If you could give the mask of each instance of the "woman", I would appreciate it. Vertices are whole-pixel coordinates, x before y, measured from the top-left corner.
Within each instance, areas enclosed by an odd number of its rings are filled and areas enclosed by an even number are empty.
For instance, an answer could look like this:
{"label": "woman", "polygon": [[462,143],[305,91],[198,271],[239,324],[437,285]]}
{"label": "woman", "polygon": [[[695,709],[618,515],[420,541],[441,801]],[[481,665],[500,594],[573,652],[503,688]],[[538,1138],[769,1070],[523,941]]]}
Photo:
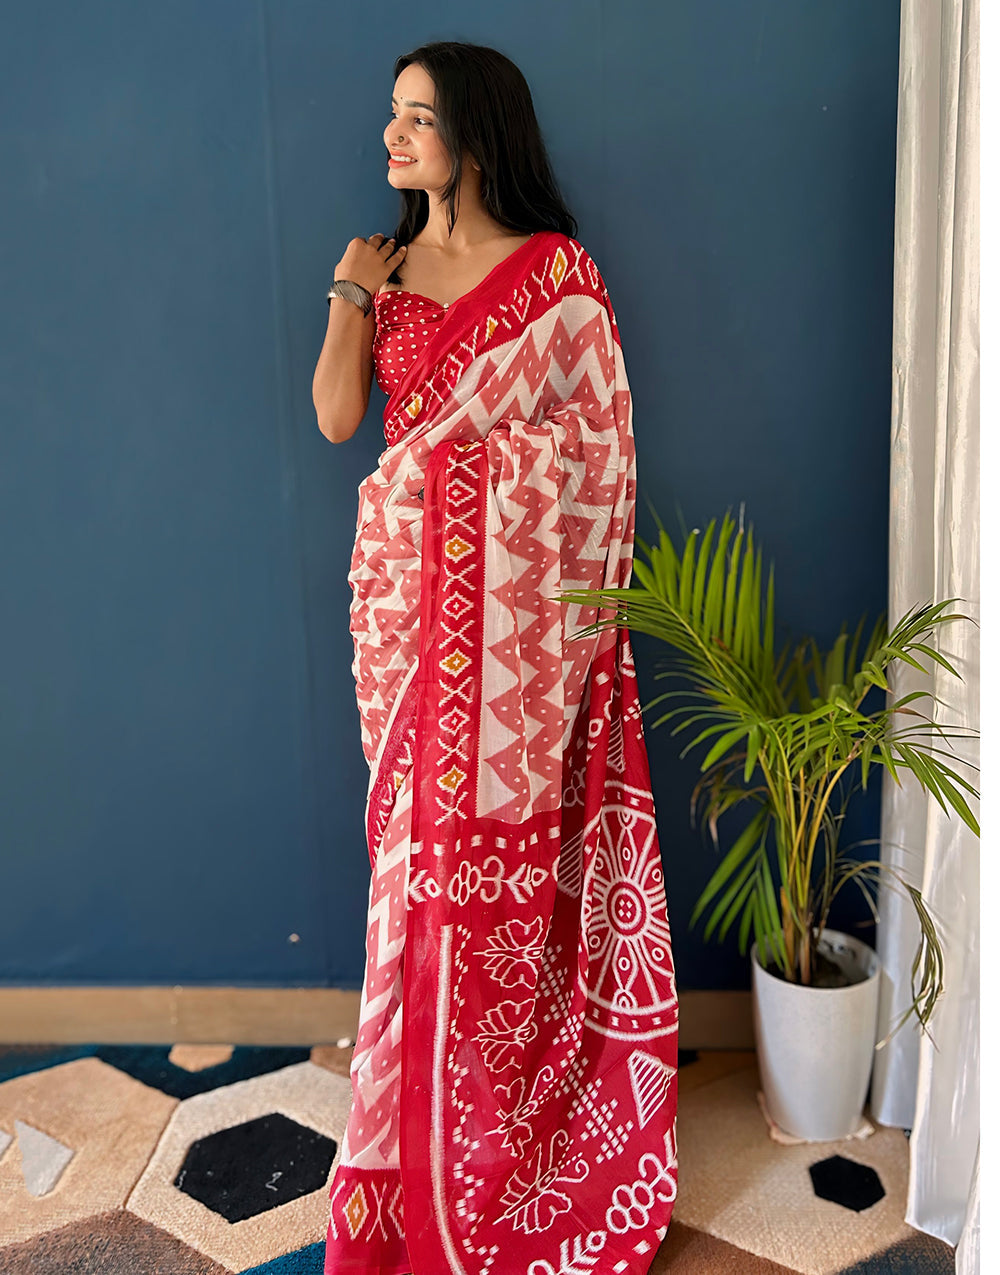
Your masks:
{"label": "woman", "polygon": [[389,182],[401,191],[403,212],[395,238],[352,239],[335,272],[327,336],[313,383],[319,426],[334,443],[352,436],[364,415],[373,371],[386,395],[384,452],[360,490],[351,617],[363,745],[371,770],[366,820],[372,875],[361,1020],[352,1066],[353,1106],[331,1191],[325,1271],[394,1275],[554,1275],[558,1271],[646,1272],[668,1225],[676,1189],[677,1008],[668,919],[631,651],[623,629],[572,639],[595,615],[558,602],[560,589],[626,586],[631,572],[635,483],[630,397],[612,304],[554,184],[526,82],[513,64],[492,48],[436,42],[397,59],[386,143]]}

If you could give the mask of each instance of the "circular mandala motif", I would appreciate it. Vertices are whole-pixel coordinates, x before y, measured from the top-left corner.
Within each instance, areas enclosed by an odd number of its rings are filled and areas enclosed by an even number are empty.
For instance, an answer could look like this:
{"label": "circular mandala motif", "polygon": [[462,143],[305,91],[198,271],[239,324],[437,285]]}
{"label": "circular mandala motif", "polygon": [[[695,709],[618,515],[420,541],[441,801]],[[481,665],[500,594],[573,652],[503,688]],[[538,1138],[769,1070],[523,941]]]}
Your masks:
{"label": "circular mandala motif", "polygon": [[648,908],[644,895],[630,882],[618,882],[608,891],[607,908],[610,920],[621,935],[631,935],[642,930],[647,919]]}
{"label": "circular mandala motif", "polygon": [[586,831],[585,844],[598,842],[584,882],[582,907],[589,960],[587,979],[587,1024],[603,1034],[622,1039],[647,1038],[676,1029],[676,995],[668,918],[653,816],[625,805],[612,804],[604,806]]}

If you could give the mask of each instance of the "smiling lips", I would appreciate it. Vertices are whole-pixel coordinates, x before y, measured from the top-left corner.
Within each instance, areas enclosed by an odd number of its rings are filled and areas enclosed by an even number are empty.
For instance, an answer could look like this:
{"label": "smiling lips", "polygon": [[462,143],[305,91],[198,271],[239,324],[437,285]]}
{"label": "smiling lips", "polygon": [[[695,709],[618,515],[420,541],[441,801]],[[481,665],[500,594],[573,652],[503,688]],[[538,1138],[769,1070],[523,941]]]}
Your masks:
{"label": "smiling lips", "polygon": [[400,154],[389,153],[389,162],[396,163],[413,163],[417,161],[414,158]]}

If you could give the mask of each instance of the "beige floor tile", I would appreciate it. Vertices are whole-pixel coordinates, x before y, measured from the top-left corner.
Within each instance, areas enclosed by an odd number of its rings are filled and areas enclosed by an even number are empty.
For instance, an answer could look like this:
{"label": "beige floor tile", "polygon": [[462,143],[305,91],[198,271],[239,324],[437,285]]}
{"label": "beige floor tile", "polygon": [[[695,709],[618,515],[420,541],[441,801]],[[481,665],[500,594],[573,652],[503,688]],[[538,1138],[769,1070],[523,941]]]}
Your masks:
{"label": "beige floor tile", "polygon": [[142,1173],[178,1101],[95,1058],[89,1057],[19,1076],[0,1084],[0,1128],[13,1135],[16,1120],[22,1120],[75,1151],[52,1191],[36,1199],[25,1188],[16,1138],[0,1159],[0,1243],[11,1244],[122,1205]]}
{"label": "beige floor tile", "polygon": [[[869,1139],[782,1146],[772,1141],[756,1101],[757,1069],[745,1068],[698,1087],[686,1097],[680,1090],[677,1137],[680,1168],[674,1217],[683,1224],[746,1248],[750,1252],[810,1275],[830,1275],[912,1233],[903,1221],[908,1171],[908,1145],[901,1131],[880,1126]],[[887,1195],[869,1209],[857,1213],[814,1195],[808,1169],[816,1161],[838,1154],[876,1169]]]}

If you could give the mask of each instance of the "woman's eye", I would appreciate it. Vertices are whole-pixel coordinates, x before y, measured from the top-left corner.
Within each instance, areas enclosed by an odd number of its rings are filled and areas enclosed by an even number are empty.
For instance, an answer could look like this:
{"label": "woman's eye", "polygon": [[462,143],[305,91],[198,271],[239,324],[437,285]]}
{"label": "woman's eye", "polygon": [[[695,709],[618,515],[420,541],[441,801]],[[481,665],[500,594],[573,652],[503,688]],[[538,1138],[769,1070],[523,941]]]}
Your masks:
{"label": "woman's eye", "polygon": [[[425,119],[422,117],[415,117],[415,122],[420,124],[424,124],[430,126],[432,125],[432,121]],[[397,118],[395,111],[390,113],[391,118]]]}

